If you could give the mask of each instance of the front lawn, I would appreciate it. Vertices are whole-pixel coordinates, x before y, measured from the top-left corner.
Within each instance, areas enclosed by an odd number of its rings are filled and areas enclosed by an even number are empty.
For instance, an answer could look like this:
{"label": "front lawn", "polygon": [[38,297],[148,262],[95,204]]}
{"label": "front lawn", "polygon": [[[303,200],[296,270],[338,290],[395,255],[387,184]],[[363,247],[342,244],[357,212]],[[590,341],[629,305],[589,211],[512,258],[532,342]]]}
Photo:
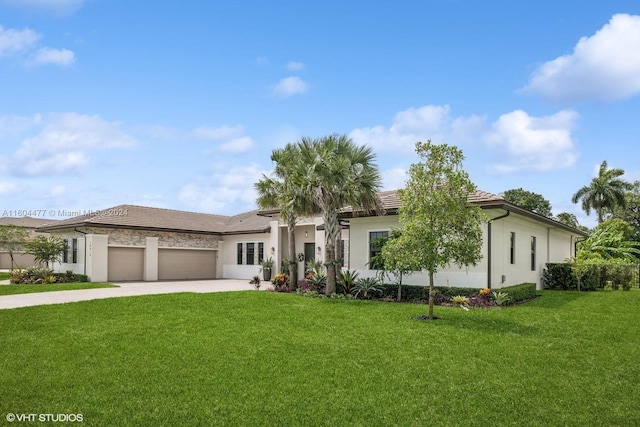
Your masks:
{"label": "front lawn", "polygon": [[104,288],[117,287],[117,286],[109,283],[89,282],[68,282],[70,283],[48,284],[29,284],[7,285],[0,285],[0,296],[4,295],[23,294],[28,293],[45,292],[69,290]]}
{"label": "front lawn", "polygon": [[98,425],[359,426],[485,426],[506,425],[531,426],[640,425],[638,386],[640,379],[640,291],[587,293],[546,291],[541,298],[524,305],[498,310],[435,307],[440,320],[430,322],[412,320],[427,311],[426,305],[302,298],[296,295],[255,291],[207,294],[180,294],[108,299],[0,311],[0,418],[9,413],[83,414],[83,425]]}
{"label": "front lawn", "polygon": [[9,280],[10,278],[10,273],[8,272],[0,272],[0,281]]}

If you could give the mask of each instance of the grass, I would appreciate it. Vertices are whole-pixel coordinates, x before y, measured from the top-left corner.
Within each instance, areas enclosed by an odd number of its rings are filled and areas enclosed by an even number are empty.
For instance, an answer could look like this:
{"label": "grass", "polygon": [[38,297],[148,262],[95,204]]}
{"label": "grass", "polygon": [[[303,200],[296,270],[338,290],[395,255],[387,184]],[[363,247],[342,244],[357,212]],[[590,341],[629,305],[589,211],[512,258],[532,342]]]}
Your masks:
{"label": "grass", "polygon": [[468,426],[507,425],[530,426],[640,425],[640,404],[638,400],[640,329],[640,291],[587,293],[546,291],[541,298],[527,304],[500,310],[469,310],[435,307],[440,320],[430,322],[411,319],[426,312],[424,305],[309,299],[294,295],[260,292],[162,295],[101,300],[0,311],[0,417],[7,413],[81,413],[86,425],[365,426]]}
{"label": "grass", "polygon": [[117,286],[109,283],[89,282],[75,282],[71,283],[45,284],[28,284],[6,285],[0,285],[0,296],[5,295],[23,294],[30,293],[45,292],[69,290],[104,288],[117,287]]}
{"label": "grass", "polygon": [[10,273],[6,272],[0,272],[0,281],[5,280],[9,280],[10,278]]}

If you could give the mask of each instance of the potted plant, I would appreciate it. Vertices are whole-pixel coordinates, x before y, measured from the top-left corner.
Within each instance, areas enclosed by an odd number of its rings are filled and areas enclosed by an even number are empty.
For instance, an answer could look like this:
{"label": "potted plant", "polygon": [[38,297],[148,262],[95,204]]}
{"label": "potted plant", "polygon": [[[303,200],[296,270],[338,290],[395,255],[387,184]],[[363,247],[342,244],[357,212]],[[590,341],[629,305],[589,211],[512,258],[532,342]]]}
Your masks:
{"label": "potted plant", "polygon": [[261,268],[261,270],[263,274],[263,280],[268,281],[270,281],[271,277],[272,270],[274,265],[274,261],[273,258],[269,257],[264,259],[260,262]]}

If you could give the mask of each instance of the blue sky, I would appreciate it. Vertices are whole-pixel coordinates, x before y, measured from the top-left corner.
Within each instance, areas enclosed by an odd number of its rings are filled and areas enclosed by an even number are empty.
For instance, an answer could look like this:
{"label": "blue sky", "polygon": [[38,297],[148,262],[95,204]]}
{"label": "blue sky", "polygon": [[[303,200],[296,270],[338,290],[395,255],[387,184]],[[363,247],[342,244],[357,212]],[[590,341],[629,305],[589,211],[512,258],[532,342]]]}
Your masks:
{"label": "blue sky", "polygon": [[458,145],[466,155],[465,168],[480,189],[497,194],[519,186],[549,199],[555,212],[572,211],[588,227],[596,223],[569,200],[576,190],[590,181],[601,161],[625,170],[628,181],[640,180],[640,4],[636,1],[585,2],[440,0],[387,2],[341,1],[239,1],[135,2],[120,0],[0,0],[0,211],[36,210],[61,220],[59,211],[97,210],[125,203],[231,215],[255,208],[254,182],[272,170],[270,151],[304,136],[316,137],[341,132],[374,149],[386,189],[402,188],[408,166],[418,160],[413,150],[417,140]]}

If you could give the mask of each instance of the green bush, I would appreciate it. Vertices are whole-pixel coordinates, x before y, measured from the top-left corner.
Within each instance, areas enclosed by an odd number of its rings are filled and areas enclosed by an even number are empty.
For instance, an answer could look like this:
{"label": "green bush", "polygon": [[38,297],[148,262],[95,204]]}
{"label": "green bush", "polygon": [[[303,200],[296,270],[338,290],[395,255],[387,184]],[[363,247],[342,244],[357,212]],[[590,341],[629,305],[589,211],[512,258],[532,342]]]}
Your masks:
{"label": "green bush", "polygon": [[577,277],[579,284],[579,289],[582,291],[595,291],[604,287],[604,283],[601,280],[601,270],[599,265],[593,264],[582,264],[575,267],[574,271]]}
{"label": "green bush", "polygon": [[566,263],[547,263],[542,276],[542,282],[545,289],[570,290],[576,290],[578,287],[578,281],[576,276],[574,273],[572,264]]}
{"label": "green bush", "polygon": [[[414,301],[426,299],[428,295],[428,289],[421,285],[402,285],[402,301]],[[398,284],[385,284],[381,286],[382,292],[381,294],[382,298],[390,298],[395,299],[397,295],[398,289]]]}
{"label": "green bush", "polygon": [[509,299],[509,303],[514,303],[534,298],[537,296],[535,283],[522,283],[522,284],[506,287],[500,289],[501,292],[507,292]]}

